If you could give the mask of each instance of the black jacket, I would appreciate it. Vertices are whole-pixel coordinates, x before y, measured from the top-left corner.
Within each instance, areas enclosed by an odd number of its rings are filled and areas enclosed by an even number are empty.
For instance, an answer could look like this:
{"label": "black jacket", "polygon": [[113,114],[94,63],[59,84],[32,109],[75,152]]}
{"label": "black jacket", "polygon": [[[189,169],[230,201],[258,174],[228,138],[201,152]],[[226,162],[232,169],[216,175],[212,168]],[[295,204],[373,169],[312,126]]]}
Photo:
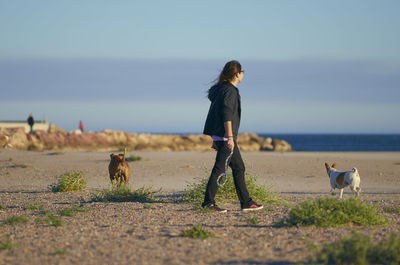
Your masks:
{"label": "black jacket", "polygon": [[31,126],[35,125],[34,124],[34,120],[33,117],[29,117],[27,120],[28,124]]}
{"label": "black jacket", "polygon": [[210,90],[208,97],[211,102],[210,108],[208,113],[203,133],[211,136],[213,135],[223,137],[225,134],[224,122],[228,121],[232,121],[232,131],[235,138],[236,138],[239,129],[241,113],[241,106],[240,95],[238,89],[229,82],[225,82],[221,84],[213,86]]}

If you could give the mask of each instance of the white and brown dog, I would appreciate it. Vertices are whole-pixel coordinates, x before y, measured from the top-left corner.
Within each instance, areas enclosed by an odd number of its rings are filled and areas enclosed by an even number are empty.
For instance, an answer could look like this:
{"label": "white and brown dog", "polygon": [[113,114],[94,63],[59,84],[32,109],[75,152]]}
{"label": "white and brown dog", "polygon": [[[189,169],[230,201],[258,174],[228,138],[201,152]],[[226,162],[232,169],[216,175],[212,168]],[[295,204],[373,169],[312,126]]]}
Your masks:
{"label": "white and brown dog", "polygon": [[350,186],[350,190],[358,196],[361,191],[360,184],[360,177],[357,168],[353,168],[352,171],[341,172],[336,169],[336,163],[333,163],[331,167],[330,167],[328,163],[324,163],[329,177],[330,178],[331,192],[332,193],[334,189],[340,189],[340,194],[339,198],[342,199],[343,193],[343,189],[348,186]]}

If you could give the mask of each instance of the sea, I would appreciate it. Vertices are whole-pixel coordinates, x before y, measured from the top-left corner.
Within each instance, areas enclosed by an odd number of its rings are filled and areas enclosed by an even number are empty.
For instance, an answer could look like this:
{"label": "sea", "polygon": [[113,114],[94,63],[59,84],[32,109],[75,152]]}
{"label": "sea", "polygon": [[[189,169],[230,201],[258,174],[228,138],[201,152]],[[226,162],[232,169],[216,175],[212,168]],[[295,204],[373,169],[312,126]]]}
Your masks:
{"label": "sea", "polygon": [[342,152],[372,151],[384,152],[387,151],[400,151],[400,134],[272,134],[260,133],[259,135],[263,137],[270,137],[273,139],[282,139],[286,141],[291,145],[293,150],[298,151],[314,151],[331,152],[338,151]]}

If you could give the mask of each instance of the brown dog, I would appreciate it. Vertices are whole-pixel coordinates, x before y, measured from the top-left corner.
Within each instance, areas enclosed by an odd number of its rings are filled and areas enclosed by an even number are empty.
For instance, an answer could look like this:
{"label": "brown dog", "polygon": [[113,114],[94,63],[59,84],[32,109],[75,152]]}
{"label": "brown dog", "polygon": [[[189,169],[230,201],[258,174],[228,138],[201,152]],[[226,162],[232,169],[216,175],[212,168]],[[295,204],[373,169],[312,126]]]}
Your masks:
{"label": "brown dog", "polygon": [[129,178],[130,170],[128,162],[125,161],[126,153],[126,149],[125,147],[124,154],[113,154],[113,152],[110,156],[111,160],[109,166],[109,171],[110,179],[112,184],[112,188],[115,189],[114,179],[118,184],[124,183],[125,187],[129,180]]}

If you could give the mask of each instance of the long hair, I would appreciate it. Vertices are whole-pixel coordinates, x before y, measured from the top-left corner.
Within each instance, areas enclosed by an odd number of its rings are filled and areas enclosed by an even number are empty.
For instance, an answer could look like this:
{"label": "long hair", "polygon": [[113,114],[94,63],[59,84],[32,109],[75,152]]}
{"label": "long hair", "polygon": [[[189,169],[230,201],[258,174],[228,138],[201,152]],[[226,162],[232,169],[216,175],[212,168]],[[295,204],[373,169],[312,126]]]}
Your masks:
{"label": "long hair", "polygon": [[210,94],[210,90],[214,87],[221,84],[226,81],[230,81],[234,79],[235,75],[241,72],[242,70],[241,64],[238,61],[234,60],[233,60],[226,63],[218,78],[214,80],[214,83],[208,91],[208,94]]}

